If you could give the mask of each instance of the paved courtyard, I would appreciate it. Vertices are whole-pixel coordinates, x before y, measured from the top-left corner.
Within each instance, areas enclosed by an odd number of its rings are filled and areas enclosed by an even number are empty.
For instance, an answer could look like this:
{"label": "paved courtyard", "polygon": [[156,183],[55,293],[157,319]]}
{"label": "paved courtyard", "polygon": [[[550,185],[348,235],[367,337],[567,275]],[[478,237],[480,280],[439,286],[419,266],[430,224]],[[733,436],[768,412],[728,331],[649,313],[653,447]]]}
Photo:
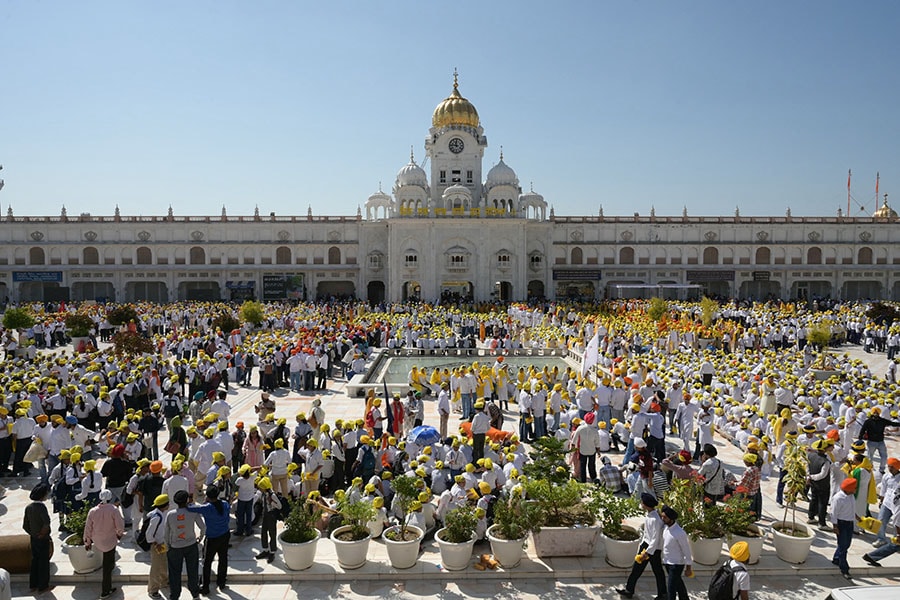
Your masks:
{"label": "paved courtyard", "polygon": [[[328,598],[411,597],[450,598],[478,597],[566,599],[589,598],[617,598],[614,588],[624,583],[628,571],[608,566],[601,543],[593,557],[538,559],[531,552],[520,566],[510,571],[479,572],[472,568],[459,572],[442,571],[436,545],[431,541],[425,542],[417,565],[401,572],[390,568],[382,541],[372,541],[369,564],[357,570],[345,571],[338,565],[331,541],[320,540],[315,565],[306,572],[287,571],[279,557],[271,564],[253,559],[259,548],[258,537],[234,539],[230,553],[229,590],[218,596],[236,598]],[[825,598],[829,589],[848,585],[830,561],[835,545],[835,535],[817,530],[811,554],[805,565],[792,566],[776,558],[772,544],[767,540],[760,563],[750,567],[755,598]],[[59,549],[63,534],[56,534],[51,581],[57,588],[39,597],[87,599],[99,596],[99,572],[86,575],[74,574],[67,558]],[[127,535],[120,546],[114,582],[120,589],[113,598],[145,598],[149,554],[135,551],[132,534]],[[900,583],[900,554],[884,559],[882,568],[869,567],[860,557],[871,548],[872,535],[856,536],[850,551],[850,566],[857,585]],[[0,527],[4,532],[20,533],[27,492],[37,480],[3,480],[8,492],[0,505]],[[362,417],[363,400],[344,395],[345,380],[337,379],[321,395],[327,421]],[[256,422],[253,406],[260,395],[255,388],[238,388],[232,385],[229,396],[234,408],[232,421]],[[277,417],[287,417],[290,423],[297,412],[307,411],[316,395],[289,393],[283,388],[276,395]],[[764,481],[764,525],[781,518],[781,509],[774,503],[775,479]],[[699,565],[696,577],[687,583],[692,596],[703,597],[713,568]],[[869,355],[854,347],[840,349],[867,361],[875,374],[883,374],[886,366],[884,355]],[[717,438],[721,458],[732,465],[741,465],[739,449]],[[27,575],[13,576],[13,598],[27,595]],[[636,597],[651,598],[652,577],[649,573],[639,583]],[[434,401],[427,401],[426,423],[437,423]],[[900,443],[895,437],[888,442],[892,456],[900,455]],[[487,543],[476,547],[476,553],[491,552]],[[511,413],[505,428],[515,427]]]}

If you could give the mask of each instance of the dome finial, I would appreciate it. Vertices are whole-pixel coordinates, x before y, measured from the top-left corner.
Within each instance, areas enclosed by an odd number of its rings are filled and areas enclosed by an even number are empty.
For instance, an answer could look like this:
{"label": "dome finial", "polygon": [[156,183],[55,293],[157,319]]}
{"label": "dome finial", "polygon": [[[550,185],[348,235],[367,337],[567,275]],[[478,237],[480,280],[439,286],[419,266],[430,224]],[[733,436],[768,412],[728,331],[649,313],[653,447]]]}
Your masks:
{"label": "dome finial", "polygon": [[454,91],[458,90],[458,72],[456,67],[454,67],[454,74],[453,72],[454,81],[453,85]]}
{"label": "dome finial", "polygon": [[411,144],[410,149],[410,162],[411,164],[415,164],[414,155],[414,148]]}
{"label": "dome finial", "polygon": [[534,192],[533,187],[533,181],[531,181],[530,184],[530,191],[533,193]]}
{"label": "dome finial", "polygon": [[383,193],[382,188],[382,183],[383,182],[379,181],[378,188],[379,193]]}
{"label": "dome finial", "polygon": [[503,156],[504,158],[503,151],[503,147],[501,144],[500,149],[500,161],[503,161]]}

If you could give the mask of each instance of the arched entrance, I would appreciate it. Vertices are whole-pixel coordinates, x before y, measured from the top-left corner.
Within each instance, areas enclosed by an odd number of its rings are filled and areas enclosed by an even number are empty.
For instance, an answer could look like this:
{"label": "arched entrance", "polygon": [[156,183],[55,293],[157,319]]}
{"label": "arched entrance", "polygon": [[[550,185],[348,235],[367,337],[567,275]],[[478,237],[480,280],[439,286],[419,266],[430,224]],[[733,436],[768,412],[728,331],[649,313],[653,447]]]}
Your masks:
{"label": "arched entrance", "polygon": [[169,302],[166,282],[142,281],[144,282],[128,282],[126,285],[126,300],[129,302],[139,302],[143,301],[161,304]]}
{"label": "arched entrance", "polygon": [[543,299],[545,296],[545,289],[544,282],[540,280],[532,280],[528,282],[527,294],[529,299]]}
{"label": "arched entrance", "polygon": [[882,298],[882,287],[880,283],[876,281],[846,281],[843,285],[841,296],[841,300],[863,300],[867,299],[878,300]]}
{"label": "arched entrance", "polygon": [[342,299],[349,299],[355,297],[355,286],[353,282],[349,281],[324,281],[317,284],[316,293],[317,299],[323,300],[331,298]]}
{"label": "arched entrance", "polygon": [[19,302],[40,302],[69,300],[69,288],[60,286],[59,282],[48,282],[33,281],[29,282],[22,282],[19,286]]}
{"label": "arched entrance", "polygon": [[781,286],[779,282],[775,281],[766,281],[746,281],[741,284],[739,295],[740,299],[745,299],[762,301],[772,299],[781,299]]}
{"label": "arched entrance", "polygon": [[221,292],[218,282],[208,281],[198,281],[196,282],[179,282],[178,293],[179,300],[218,301],[221,299]]}
{"label": "arched entrance", "polygon": [[367,299],[370,304],[377,304],[382,303],[385,299],[385,284],[381,281],[370,281],[367,286]]}
{"label": "arched entrance", "polygon": [[496,286],[495,292],[497,295],[497,299],[501,302],[509,302],[512,298],[512,284],[507,281],[503,281],[499,282],[496,282],[500,285]]}
{"label": "arched entrance", "polygon": [[421,285],[415,281],[408,281],[403,284],[402,293],[402,300],[405,301],[421,299]]}
{"label": "arched entrance", "polygon": [[72,299],[75,301],[86,301],[93,300],[99,302],[116,301],[114,285],[110,282],[102,282],[81,281],[72,284]]}

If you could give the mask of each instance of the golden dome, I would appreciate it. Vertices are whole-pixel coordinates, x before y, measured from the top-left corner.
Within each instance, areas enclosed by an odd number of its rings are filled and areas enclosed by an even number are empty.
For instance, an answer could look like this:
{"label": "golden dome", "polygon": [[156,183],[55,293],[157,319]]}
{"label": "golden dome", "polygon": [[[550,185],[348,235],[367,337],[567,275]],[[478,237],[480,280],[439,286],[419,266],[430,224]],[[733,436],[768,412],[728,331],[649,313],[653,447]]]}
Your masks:
{"label": "golden dome", "polygon": [[884,201],[883,205],[876,210],[873,215],[873,218],[876,218],[892,220],[898,220],[898,213],[889,206],[887,202],[887,193],[884,196]]}
{"label": "golden dome", "polygon": [[445,99],[435,108],[432,121],[434,127],[439,128],[454,125],[460,125],[478,128],[480,123],[479,117],[476,109],[468,100],[460,95],[458,91],[458,77],[456,72],[454,72],[454,79],[453,90],[450,96]]}

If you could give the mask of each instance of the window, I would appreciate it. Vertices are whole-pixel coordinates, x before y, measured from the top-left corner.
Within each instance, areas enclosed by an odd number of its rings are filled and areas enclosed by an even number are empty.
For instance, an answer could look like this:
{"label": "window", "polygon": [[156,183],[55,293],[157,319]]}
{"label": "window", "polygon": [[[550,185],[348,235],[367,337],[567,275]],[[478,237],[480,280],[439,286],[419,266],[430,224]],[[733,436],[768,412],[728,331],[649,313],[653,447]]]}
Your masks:
{"label": "window", "polygon": [[498,266],[503,267],[509,267],[511,263],[510,255],[505,253],[497,255],[497,260]]}
{"label": "window", "polygon": [[454,254],[449,256],[450,268],[460,268],[465,267],[466,261],[466,256],[459,254]]}
{"label": "window", "polygon": [[201,247],[195,247],[190,248],[190,264],[206,264],[206,259],[205,250]]}
{"label": "window", "polygon": [[871,248],[863,247],[858,251],[858,255],[857,264],[873,264],[873,254]]}
{"label": "window", "polygon": [[460,183],[461,181],[461,171],[459,170],[453,170],[451,173],[452,177],[451,178],[451,183]]}
{"label": "window", "polygon": [[439,174],[439,179],[441,184],[445,184],[446,182],[446,172],[445,170],[441,170]]}
{"label": "window", "polygon": [[413,268],[417,267],[418,262],[418,258],[416,254],[406,254],[405,257],[405,266],[409,268]]}
{"label": "window", "polygon": [[583,253],[581,248],[572,248],[570,260],[570,264],[575,265],[579,265],[583,263]]}
{"label": "window", "polygon": [[86,265],[95,265],[99,264],[99,254],[96,248],[92,247],[87,247],[83,249],[82,263]]}
{"label": "window", "polygon": [[152,264],[152,253],[148,247],[139,247],[136,251],[136,256],[137,264]]}
{"label": "window", "polygon": [[333,246],[328,249],[328,264],[341,264],[341,252],[339,247]]}
{"label": "window", "polygon": [[635,258],[634,249],[630,247],[625,247],[620,250],[619,257],[619,264],[635,264]]}
{"label": "window", "polygon": [[807,264],[822,264],[822,252],[821,248],[817,247],[812,247],[808,249],[807,256]]}
{"label": "window", "polygon": [[383,268],[383,255],[375,253],[377,254],[370,254],[368,258],[368,263],[370,268],[377,270]]}
{"label": "window", "polygon": [[290,248],[282,246],[276,249],[276,254],[275,256],[276,264],[291,264],[291,253]]}
{"label": "window", "polygon": [[45,254],[43,249],[39,247],[32,247],[29,251],[29,264],[34,265],[41,265],[45,264]]}
{"label": "window", "polygon": [[467,174],[466,177],[468,185],[473,183],[473,171],[471,170],[467,170]]}
{"label": "window", "polygon": [[536,269],[541,267],[543,262],[543,257],[537,254],[530,257],[530,263],[532,267]]}
{"label": "window", "polygon": [[719,256],[717,248],[712,247],[708,247],[704,249],[703,256],[703,264],[718,264],[719,260]]}
{"label": "window", "polygon": [[755,264],[762,265],[767,265],[771,263],[771,252],[769,248],[765,247],[757,248]]}

